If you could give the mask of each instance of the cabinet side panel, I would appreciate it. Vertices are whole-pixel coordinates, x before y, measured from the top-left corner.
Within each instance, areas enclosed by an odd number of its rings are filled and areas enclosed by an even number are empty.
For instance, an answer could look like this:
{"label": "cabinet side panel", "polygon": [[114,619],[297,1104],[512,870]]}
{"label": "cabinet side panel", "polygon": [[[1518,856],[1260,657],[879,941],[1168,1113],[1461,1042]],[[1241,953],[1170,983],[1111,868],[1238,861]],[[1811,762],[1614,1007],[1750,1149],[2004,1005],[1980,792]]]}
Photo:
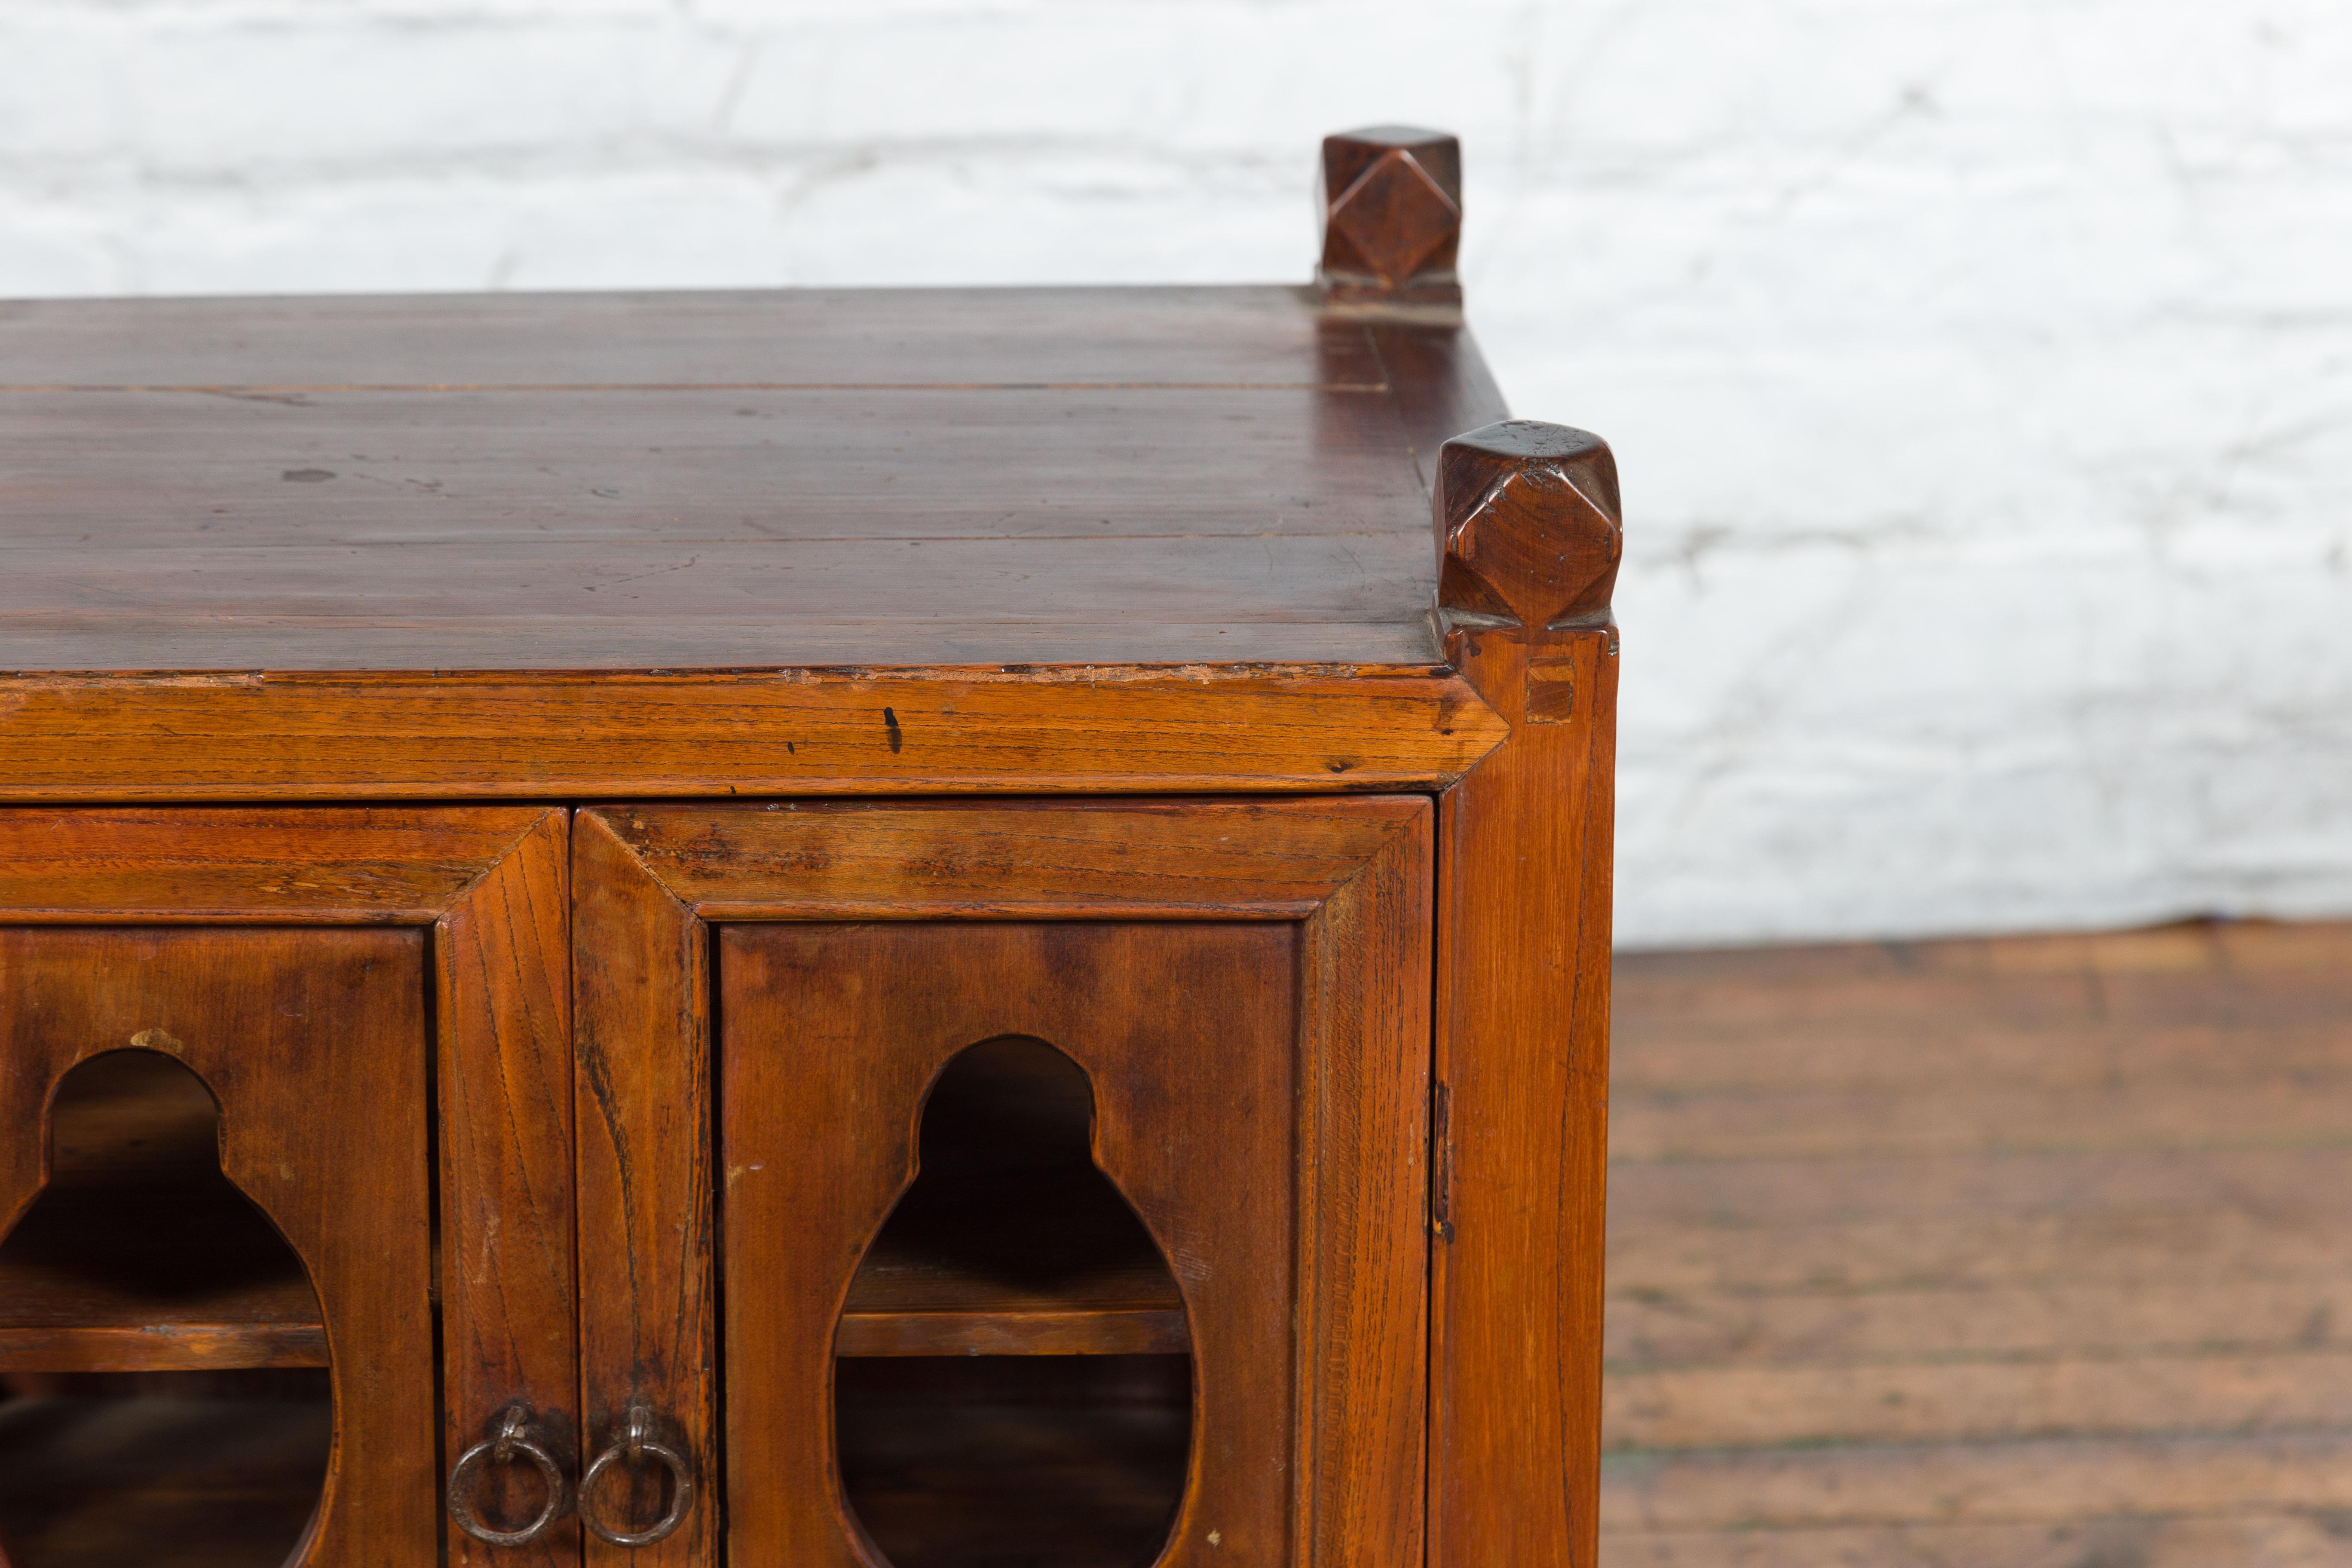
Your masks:
{"label": "cabinet side panel", "polygon": [[1596,1552],[1616,647],[1613,628],[1534,633],[1500,628],[1454,633],[1457,665],[1515,725],[1513,740],[1441,800],[1437,1028],[1439,1079],[1448,1091],[1450,1176],[1441,1195],[1451,1235],[1436,1246],[1431,1563],[1444,1568],[1593,1563]]}
{"label": "cabinet side panel", "polygon": [[[678,1530],[659,1543],[631,1549],[590,1540],[585,1560],[603,1568],[704,1568],[716,1561],[718,1495],[713,1421],[713,1316],[709,985],[705,927],[636,863],[597,811],[580,814],[573,833],[574,984],[583,1447],[591,1458],[619,1439],[629,1405],[641,1400],[691,1463],[700,1492]],[[631,1489],[611,1481],[610,1509],[625,1500]],[[651,1517],[614,1521],[643,1528]]]}
{"label": "cabinet side panel", "polygon": [[[544,1427],[576,1458],[578,1443],[570,969],[568,816],[550,811],[444,915],[435,932],[439,1067],[445,1451],[453,1458],[491,1434],[501,1411],[515,1400],[529,1404]],[[528,1546],[491,1547],[448,1525],[449,1563],[466,1568],[550,1568],[579,1561],[581,1531],[568,1517]],[[511,1511],[528,1518],[534,1500],[523,1498]]]}

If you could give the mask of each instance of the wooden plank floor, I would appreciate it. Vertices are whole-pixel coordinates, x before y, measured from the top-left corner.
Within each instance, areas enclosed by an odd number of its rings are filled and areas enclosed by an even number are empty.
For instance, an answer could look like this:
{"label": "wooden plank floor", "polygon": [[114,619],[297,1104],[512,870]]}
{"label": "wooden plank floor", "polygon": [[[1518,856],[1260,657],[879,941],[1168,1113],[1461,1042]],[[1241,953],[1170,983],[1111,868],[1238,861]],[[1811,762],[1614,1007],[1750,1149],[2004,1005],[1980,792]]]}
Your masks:
{"label": "wooden plank floor", "polygon": [[1602,1568],[2312,1568],[2352,1563],[2352,926],[2242,923],[2100,935],[1626,956],[1617,967],[1607,1394]]}

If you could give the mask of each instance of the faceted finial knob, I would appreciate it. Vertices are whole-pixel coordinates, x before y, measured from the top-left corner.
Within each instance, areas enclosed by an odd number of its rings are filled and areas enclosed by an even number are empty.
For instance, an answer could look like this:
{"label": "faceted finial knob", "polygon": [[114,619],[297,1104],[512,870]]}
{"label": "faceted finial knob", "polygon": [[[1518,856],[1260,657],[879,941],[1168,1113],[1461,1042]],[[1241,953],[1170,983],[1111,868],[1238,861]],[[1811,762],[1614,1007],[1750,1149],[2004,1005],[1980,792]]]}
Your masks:
{"label": "faceted finial knob", "polygon": [[1545,628],[1601,617],[1609,607],[1622,552],[1622,515],[1615,463],[1607,443],[1588,432],[1540,422],[1515,420],[1493,424],[1444,442],[1439,455],[1434,515],[1440,562],[1439,605],[1444,611],[1507,625]]}
{"label": "faceted finial knob", "polygon": [[1327,299],[1339,302],[1459,305],[1461,295],[1455,269],[1461,223],[1461,183],[1459,142],[1451,133],[1386,125],[1328,136],[1323,142],[1321,180],[1324,245],[1318,278]]}

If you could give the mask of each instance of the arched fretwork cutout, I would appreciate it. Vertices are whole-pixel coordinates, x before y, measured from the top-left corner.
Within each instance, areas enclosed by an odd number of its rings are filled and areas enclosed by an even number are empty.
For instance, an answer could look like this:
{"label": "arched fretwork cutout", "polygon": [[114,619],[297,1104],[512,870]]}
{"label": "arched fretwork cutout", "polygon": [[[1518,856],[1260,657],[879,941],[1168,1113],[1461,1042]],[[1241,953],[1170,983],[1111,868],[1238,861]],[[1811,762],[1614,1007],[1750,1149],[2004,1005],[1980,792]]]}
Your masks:
{"label": "arched fretwork cutout", "polygon": [[1179,1282],[1136,1212],[1093,1159],[1094,1092],[1087,1072],[1063,1052],[1036,1038],[1004,1037],[967,1047],[945,1065],[925,1099],[918,1140],[919,1168],[853,1277],[837,1345],[835,1425],[844,1498],[875,1552],[898,1568],[973,1568],[1016,1561],[1040,1568],[1149,1563],[1160,1555],[1185,1485],[1192,1424],[1192,1370]]}
{"label": "arched fretwork cutout", "polygon": [[0,1245],[0,1294],[7,1327],[0,1341],[8,1398],[0,1402],[0,1533],[11,1568],[82,1568],[109,1563],[275,1568],[292,1555],[317,1510],[328,1470],[333,1422],[322,1317],[316,1291],[293,1247],[221,1170],[218,1103],[196,1072],[160,1049],[125,1049],[88,1058],[58,1079],[47,1117],[47,1181]]}
{"label": "arched fretwork cutout", "polygon": [[[1050,1516],[1034,1490],[978,1482],[954,1508],[929,1509],[937,1489],[894,1481],[940,1474],[961,1428],[1119,1512],[1118,1550],[1068,1558],[1121,1568],[1127,1548],[1165,1568],[1263,1568],[1291,1561],[1296,1318],[1298,932],[1277,922],[875,921],[728,925],[718,931],[730,1524],[740,1555],[810,1568],[976,1568],[992,1562],[1035,1562],[1076,1516]],[[900,1244],[986,1210],[1008,1238],[957,1237],[927,1268]],[[992,1504],[1017,1552],[991,1557],[972,1532],[982,1504]],[[900,1231],[935,1201],[969,1216]],[[914,1192],[943,1171],[950,1194],[933,1201]],[[1029,1198],[968,1199],[990,1184]]]}
{"label": "arched fretwork cutout", "polygon": [[[431,1561],[436,1527],[435,1467],[425,950],[421,931],[381,929],[0,927],[0,1229],[14,1233],[0,1259],[0,1369],[15,1396],[0,1408],[0,1479],[49,1514],[54,1552],[1,1517],[17,1568],[323,1567],[363,1561]],[[230,1556],[174,1557],[222,1539],[240,1543]]]}

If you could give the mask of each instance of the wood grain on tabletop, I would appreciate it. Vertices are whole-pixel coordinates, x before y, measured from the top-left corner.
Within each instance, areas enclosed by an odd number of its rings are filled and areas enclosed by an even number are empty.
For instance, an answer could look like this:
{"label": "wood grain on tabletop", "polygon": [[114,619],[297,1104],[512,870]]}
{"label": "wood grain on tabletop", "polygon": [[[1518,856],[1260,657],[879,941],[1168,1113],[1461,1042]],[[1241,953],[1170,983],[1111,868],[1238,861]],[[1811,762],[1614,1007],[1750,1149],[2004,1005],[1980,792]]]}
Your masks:
{"label": "wood grain on tabletop", "polygon": [[1492,397],[1475,348],[1450,328],[1327,319],[1306,289],[1236,289],[59,303],[0,310],[11,527],[0,584],[0,668],[318,670],[1251,661],[1426,664],[1432,564],[1423,530],[1431,416]]}
{"label": "wood grain on tabletop", "polygon": [[[793,543],[795,563],[815,542],[1006,541],[1006,560],[1079,567],[1101,542],[1155,538],[1412,536],[1425,501],[1395,399],[1376,387],[1350,394],[1286,387],[1265,390],[992,391],[884,390],[346,391],[301,393],[299,403],[162,392],[0,394],[11,447],[9,528],[0,549],[13,574],[43,571],[45,552],[105,544],[115,570],[193,559],[228,568],[301,546],[390,564],[396,549],[498,545],[545,561],[638,547]],[[856,589],[837,560],[816,555],[800,572]],[[11,605],[34,602],[37,578],[10,585]]]}
{"label": "wood grain on tabletop", "polygon": [[[220,1106],[219,1168],[269,1219],[314,1279],[332,1344],[339,1456],[365,1456],[331,1479],[316,1534],[320,1561],[431,1560],[439,1526],[414,1500],[437,1490],[434,1416],[425,950],[422,932],[396,930],[121,931],[0,928],[0,986],[16,1003],[0,1014],[0,1055],[16,1068],[0,1079],[0,1126],[38,1126],[56,1082],[84,1059],[118,1047],[161,1050],[197,1073]],[[37,1139],[0,1142],[0,1219],[11,1224],[41,1196],[43,1146]]]}
{"label": "wood grain on tabletop", "polygon": [[2225,924],[2084,936],[1630,956],[1618,963],[1610,1262],[1607,1568],[1706,1568],[1832,1563],[1948,1568],[2321,1564],[2342,1561],[2352,1363],[2340,1329],[2352,1310],[2352,1226],[2338,1198],[2352,1171],[2352,926]]}
{"label": "wood grain on tabletop", "polygon": [[1413,450],[1419,478],[1425,492],[1436,486],[1438,456],[1446,439],[1507,418],[1507,405],[1473,339],[1465,332],[1433,330],[1404,323],[1372,321],[1366,326],[1392,384],[1400,416]]}
{"label": "wood grain on tabletop", "polygon": [[0,302],[0,347],[11,385],[250,387],[384,385],[544,385],[1013,386],[1034,384],[1381,385],[1380,365],[1353,325],[1323,323],[1304,287],[1082,287],[569,292]]}
{"label": "wood grain on tabletop", "polygon": [[3,552],[1,668],[651,668],[1131,661],[1178,664],[1202,661],[1424,665],[1434,661],[1422,616],[1393,608],[1427,598],[1425,550],[1418,539],[1260,537],[1227,551],[1181,538],[1029,542],[1004,540],[693,542],[677,547],[450,542],[363,551],[301,545],[251,552],[200,546],[158,552],[71,546]]}

